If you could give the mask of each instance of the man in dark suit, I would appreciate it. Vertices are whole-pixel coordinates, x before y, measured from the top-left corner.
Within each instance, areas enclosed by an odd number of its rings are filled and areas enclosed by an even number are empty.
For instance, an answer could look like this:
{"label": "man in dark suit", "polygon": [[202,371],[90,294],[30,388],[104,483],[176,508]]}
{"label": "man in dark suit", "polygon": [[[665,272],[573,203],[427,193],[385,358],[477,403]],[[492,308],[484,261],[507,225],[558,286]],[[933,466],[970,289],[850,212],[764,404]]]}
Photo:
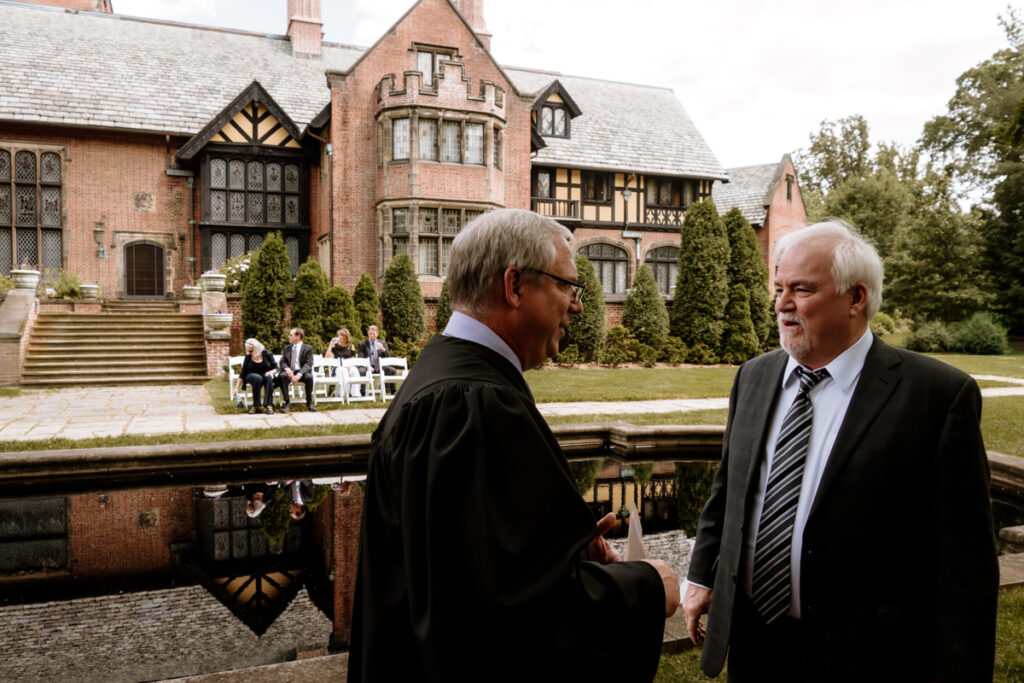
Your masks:
{"label": "man in dark suit", "polygon": [[302,381],[305,388],[306,407],[309,412],[318,412],[314,402],[312,364],[313,366],[313,347],[303,342],[304,332],[301,328],[296,327],[291,329],[289,333],[290,344],[284,347],[279,367],[280,371],[275,379],[282,392],[282,411],[287,413],[290,409],[290,386]]}
{"label": "man in dark suit", "polygon": [[791,233],[777,242],[776,308],[783,350],[768,353],[741,366],[733,386],[721,464],[699,523],[683,606],[691,639],[703,644],[702,669],[713,677],[720,672],[728,650],[729,681],[991,681],[998,574],[987,483],[987,461],[979,427],[981,399],[976,383],[966,374],[931,358],[890,347],[872,335],[868,325],[881,303],[882,265],[874,249],[841,223],[824,223]]}
{"label": "man in dark suit", "polygon": [[[361,340],[357,346],[357,356],[369,359],[373,373],[380,373],[380,358],[389,356],[387,346],[383,340],[378,339],[379,332],[377,326],[371,324],[367,330],[367,339]],[[385,368],[385,374],[395,374],[395,369],[389,366]]]}
{"label": "man in dark suit", "polygon": [[537,410],[522,373],[555,354],[569,321],[583,306],[567,228],[527,210],[497,210],[475,219],[453,241],[448,282],[454,312],[443,334],[431,339],[375,432],[369,456],[348,665],[348,681],[469,681],[476,680],[651,681],[658,666],[666,615],[674,613],[679,599],[678,576],[662,561],[623,562],[602,536],[614,523],[614,513],[597,522],[574,486],[570,468],[546,422]]}

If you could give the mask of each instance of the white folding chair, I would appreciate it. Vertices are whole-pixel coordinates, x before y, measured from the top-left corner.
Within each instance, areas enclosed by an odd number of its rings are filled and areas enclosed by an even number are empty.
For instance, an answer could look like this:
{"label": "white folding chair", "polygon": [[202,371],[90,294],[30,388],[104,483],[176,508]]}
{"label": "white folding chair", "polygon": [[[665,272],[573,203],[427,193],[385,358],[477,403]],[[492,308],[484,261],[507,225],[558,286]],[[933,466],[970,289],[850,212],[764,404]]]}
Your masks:
{"label": "white folding chair", "polygon": [[[408,375],[408,370],[407,359],[404,357],[383,357],[379,359],[380,370],[379,373],[379,384],[381,397],[383,401],[387,401],[393,398],[397,391]],[[386,374],[385,367],[391,367],[395,369],[395,374]],[[392,384],[394,388],[391,394],[387,393],[387,384]]]}
{"label": "white folding chair", "polygon": [[344,388],[339,367],[335,359],[327,358],[315,354],[313,363],[314,395],[318,402],[344,402],[343,392]]}
{"label": "white folding chair", "polygon": [[[240,375],[244,359],[244,356],[230,356],[228,362],[229,397],[234,399],[234,390],[235,384]],[[248,407],[250,400],[246,385],[244,383],[240,391],[240,395],[243,400],[243,406]]]}
{"label": "white folding chair", "polygon": [[[375,401],[374,375],[368,359],[356,357],[342,359],[340,373],[342,381],[342,390],[346,402],[363,401]],[[352,396],[350,391],[353,386],[362,388],[362,396]],[[356,368],[359,374],[351,373],[349,368]]]}

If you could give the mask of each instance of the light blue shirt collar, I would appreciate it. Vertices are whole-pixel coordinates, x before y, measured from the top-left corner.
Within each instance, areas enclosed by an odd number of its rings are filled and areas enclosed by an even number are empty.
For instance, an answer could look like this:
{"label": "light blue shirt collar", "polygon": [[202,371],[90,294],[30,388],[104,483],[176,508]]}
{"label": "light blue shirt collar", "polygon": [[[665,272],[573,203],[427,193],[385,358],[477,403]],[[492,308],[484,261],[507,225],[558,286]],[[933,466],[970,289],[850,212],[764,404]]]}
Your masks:
{"label": "light blue shirt collar", "polygon": [[[869,350],[873,342],[873,335],[868,327],[860,339],[825,366],[832,380],[837,384],[846,393],[857,379],[862,370]],[[795,379],[795,370],[800,364],[790,355],[783,378],[783,387],[789,386]]]}
{"label": "light blue shirt collar", "polygon": [[508,344],[487,325],[465,314],[455,311],[451,316],[442,335],[477,343],[505,357],[516,369],[522,372],[522,367],[518,357]]}

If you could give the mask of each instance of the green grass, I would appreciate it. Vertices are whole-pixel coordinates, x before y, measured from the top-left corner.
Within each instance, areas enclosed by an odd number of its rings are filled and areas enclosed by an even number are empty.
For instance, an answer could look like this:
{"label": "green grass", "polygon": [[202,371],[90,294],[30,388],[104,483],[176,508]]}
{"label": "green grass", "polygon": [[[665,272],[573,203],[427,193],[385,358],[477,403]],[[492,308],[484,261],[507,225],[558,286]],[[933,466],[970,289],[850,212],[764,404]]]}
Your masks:
{"label": "green grass", "polygon": [[17,387],[0,387],[0,398],[15,397],[19,396],[21,393],[21,389]]}
{"label": "green grass", "polygon": [[[1009,354],[997,356],[984,356],[952,353],[940,354],[927,354],[973,375],[995,375],[1024,378],[1024,341],[1011,342],[1011,349]],[[884,336],[883,340],[893,346],[904,347],[908,332]]]}
{"label": "green grass", "polygon": [[525,375],[537,402],[621,401],[681,398],[704,398],[728,396],[736,373],[736,366],[715,367],[556,369],[529,370]]}
{"label": "green grass", "polygon": [[1014,456],[1024,457],[1024,396],[1013,396],[1009,397],[990,397],[984,399],[982,411],[982,431],[985,442],[986,449]]}
{"label": "green grass", "polygon": [[[1024,587],[1000,591],[997,618],[996,649],[994,683],[1018,683],[1024,679],[1024,648],[1020,647],[1024,640]],[[666,655],[661,658],[654,683],[675,683],[714,680],[707,677],[699,668],[701,649],[693,649],[677,655]],[[870,641],[865,646],[865,656],[870,656]],[[725,669],[721,675],[716,680],[725,681]]]}
{"label": "green grass", "polygon": [[[207,391],[210,397],[212,405],[216,413],[224,415],[238,414],[244,411],[239,411],[235,403],[228,394],[228,382],[226,378],[208,380],[205,385]],[[331,410],[362,409],[371,408],[386,408],[388,404],[379,400],[371,402],[367,401],[346,405],[340,402],[321,402],[317,404],[318,411]],[[293,402],[292,409],[301,411],[305,409],[301,402]],[[245,390],[251,399],[251,389],[247,386]]]}
{"label": "green grass", "polygon": [[978,380],[977,383],[980,388],[984,389],[989,388],[1020,387],[1024,388],[1020,384],[1009,382],[1004,382],[992,380]]}
{"label": "green grass", "polygon": [[551,425],[623,422],[635,425],[725,425],[727,416],[727,409],[705,410],[663,413],[649,413],[625,415],[611,414],[596,414],[546,417],[546,421]]}

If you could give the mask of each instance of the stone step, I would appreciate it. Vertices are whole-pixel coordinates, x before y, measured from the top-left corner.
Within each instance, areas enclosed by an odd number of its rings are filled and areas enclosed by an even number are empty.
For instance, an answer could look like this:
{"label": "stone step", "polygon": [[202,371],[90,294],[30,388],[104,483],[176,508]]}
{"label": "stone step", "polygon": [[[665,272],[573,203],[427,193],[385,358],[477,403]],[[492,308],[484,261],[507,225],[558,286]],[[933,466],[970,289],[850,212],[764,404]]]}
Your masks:
{"label": "stone step", "polygon": [[142,313],[92,314],[58,313],[41,313],[36,320],[36,324],[68,324],[91,325],[107,325],[128,323],[140,321],[157,321],[170,323],[179,322],[191,322],[202,321],[202,314],[146,314]]}
{"label": "stone step", "polygon": [[[189,371],[198,370],[205,373],[206,367],[205,358],[186,357],[176,358],[165,357],[153,358],[127,358],[113,362],[109,356],[105,358],[76,358],[73,367],[76,374],[82,369],[124,372],[129,370],[133,372],[155,370],[166,368],[184,369]],[[23,373],[55,370],[67,373],[69,366],[66,360],[46,359],[39,359],[31,357],[26,359],[23,368]]]}
{"label": "stone step", "polygon": [[[125,354],[146,354],[151,357],[155,352],[154,344],[126,344],[121,340],[115,341],[90,344],[79,344],[75,345],[73,352],[76,357],[93,354],[110,354],[116,351]],[[166,337],[161,337],[159,341],[159,355],[164,357],[188,353],[189,354],[197,353],[201,355],[205,353],[205,345],[198,339],[190,339],[177,342],[169,342]],[[55,356],[66,357],[67,350],[63,344],[55,341],[48,341],[41,343],[34,341],[28,346],[28,354],[35,356]]]}
{"label": "stone step", "polygon": [[23,377],[20,385],[43,388],[50,387],[61,387],[66,388],[70,386],[97,385],[181,384],[194,384],[203,383],[211,379],[205,375],[175,374],[157,376],[148,375],[132,375],[82,378],[65,375],[61,378],[45,377]]}
{"label": "stone step", "polygon": [[201,372],[191,369],[184,369],[177,367],[165,367],[161,365],[135,365],[121,369],[117,366],[108,364],[104,365],[75,366],[70,368],[66,364],[62,367],[53,367],[23,372],[23,377],[43,378],[63,378],[67,380],[75,380],[79,378],[90,378],[112,376],[140,376],[147,375],[155,378],[170,375],[180,376],[205,375],[205,360]]}

